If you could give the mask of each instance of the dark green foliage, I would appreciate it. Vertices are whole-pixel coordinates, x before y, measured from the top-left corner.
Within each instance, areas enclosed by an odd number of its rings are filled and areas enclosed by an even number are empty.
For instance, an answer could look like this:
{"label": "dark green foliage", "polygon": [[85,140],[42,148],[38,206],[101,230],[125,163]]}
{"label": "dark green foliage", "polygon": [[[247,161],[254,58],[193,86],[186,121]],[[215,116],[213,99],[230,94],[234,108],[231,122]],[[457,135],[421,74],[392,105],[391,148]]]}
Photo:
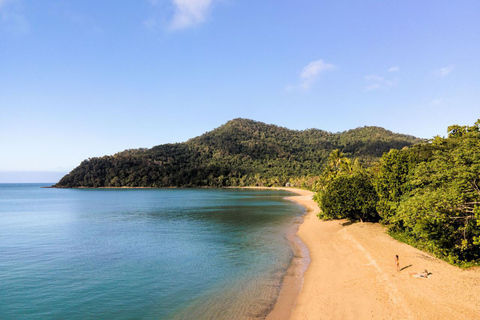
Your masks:
{"label": "dark green foliage", "polygon": [[454,263],[462,261],[480,261],[480,129],[478,120],[475,125],[470,127],[453,126],[449,128],[449,138],[436,137],[430,145],[431,155],[428,161],[423,161],[416,165],[409,176],[410,190],[403,198],[398,207],[397,214],[392,222],[394,231],[400,230],[410,237],[426,246],[428,250]]}
{"label": "dark green foliage", "polygon": [[354,221],[378,221],[379,216],[376,211],[376,206],[378,199],[377,194],[368,175],[364,174],[347,174],[345,175],[340,175],[335,178],[329,183],[324,192],[320,192],[320,207],[322,211],[320,217],[331,219],[341,219],[345,218]]}
{"label": "dark green foliage", "polygon": [[[412,136],[401,134],[392,134],[392,132],[380,127],[370,126],[372,127],[363,127],[350,130],[344,132],[338,136],[339,144],[342,146],[341,149],[349,158],[361,158],[363,163],[370,164],[374,162],[386,152],[392,149],[401,149],[406,146],[404,142],[410,140]],[[417,139],[416,144],[422,141]]]}
{"label": "dark green foliage", "polygon": [[480,139],[479,121],[473,126],[450,126],[448,138],[435,137],[430,143],[417,145],[412,148],[399,151],[393,150],[382,157],[375,184],[380,199],[377,207],[384,222],[389,225],[390,231],[395,237],[429,251],[452,263],[462,263],[480,260]]}
{"label": "dark green foliage", "polygon": [[[353,220],[374,220],[378,218],[389,227],[390,234],[400,240],[430,252],[454,264],[465,265],[474,265],[480,263],[480,120],[473,126],[451,126],[448,130],[449,134],[447,138],[436,137],[427,143],[422,143],[400,150],[391,150],[382,156],[378,165],[365,170],[348,159],[338,150],[333,151],[328,159],[328,164],[319,179],[320,185],[315,198],[319,203],[322,210],[320,218],[347,218]],[[375,206],[378,211],[379,217],[376,213]]]}
{"label": "dark green foliage", "polygon": [[207,186],[212,187],[256,185],[261,186],[279,186],[291,181],[302,181],[301,184],[313,183],[314,177],[321,174],[329,153],[335,149],[343,150],[348,155],[359,155],[361,159],[368,163],[392,148],[408,146],[420,141],[412,136],[398,135],[384,129],[375,127],[366,127],[335,134],[315,129],[297,131],[245,119],[235,119],[212,131],[183,143],[161,145],[148,149],[127,150],[114,155],[85,160],[76,168],[57,183],[56,187],[196,187]]}
{"label": "dark green foliage", "polygon": [[409,190],[409,183],[407,183],[407,179],[411,170],[415,165],[417,161],[416,153],[410,149],[406,149],[401,151],[392,149],[389,152],[384,154],[380,160],[375,181],[375,188],[379,197],[379,201],[377,207],[378,212],[382,219],[383,223],[388,223],[391,217],[395,215],[399,203],[403,194]]}

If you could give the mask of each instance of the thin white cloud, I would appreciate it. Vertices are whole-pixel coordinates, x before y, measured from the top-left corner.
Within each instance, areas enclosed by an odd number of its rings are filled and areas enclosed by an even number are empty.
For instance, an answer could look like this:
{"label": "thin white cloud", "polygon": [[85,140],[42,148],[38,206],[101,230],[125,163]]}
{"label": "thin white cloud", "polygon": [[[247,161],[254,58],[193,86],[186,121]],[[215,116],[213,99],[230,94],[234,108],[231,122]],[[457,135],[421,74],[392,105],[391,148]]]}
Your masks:
{"label": "thin white cloud", "polygon": [[389,72],[396,72],[400,70],[401,69],[397,66],[393,66],[389,68],[388,71]]}
{"label": "thin white cloud", "polygon": [[382,82],[385,81],[384,77],[382,77],[377,75],[371,74],[373,75],[369,75],[365,76],[365,80],[370,81],[378,82]]}
{"label": "thin white cloud", "polygon": [[436,99],[432,100],[429,104],[431,106],[437,106],[443,104],[443,99]]}
{"label": "thin white cloud", "polygon": [[[212,9],[213,5],[218,0],[170,0],[166,1],[156,0],[147,0],[148,3],[159,10],[164,13],[173,9],[173,13],[171,17],[167,18],[158,16],[158,14],[151,17],[143,21],[143,26],[149,29],[157,27],[159,20],[169,21],[166,24],[162,23],[168,30],[173,31],[185,29],[198,25],[206,21],[207,18]],[[170,7],[168,9],[167,7],[169,3]]]}
{"label": "thin white cloud", "polygon": [[387,89],[395,85],[396,85],[396,80],[389,80],[384,78],[384,77],[372,74],[373,75],[369,75],[365,76],[365,80],[369,83],[368,84],[365,89],[369,91],[371,90],[382,89]]}
{"label": "thin white cloud", "polygon": [[454,69],[455,68],[454,65],[449,65],[451,66],[443,67],[435,71],[435,75],[438,77],[443,78],[449,75]]}
{"label": "thin white cloud", "polygon": [[174,14],[170,26],[170,30],[179,30],[188,28],[199,24],[204,22],[211,9],[214,0],[172,0],[174,7]]}
{"label": "thin white cloud", "polygon": [[[301,82],[300,86],[305,90],[309,89],[321,73],[335,68],[334,64],[327,63],[322,60],[311,61],[307,66],[305,66],[300,74]],[[286,88],[289,90],[288,88],[292,86]]]}

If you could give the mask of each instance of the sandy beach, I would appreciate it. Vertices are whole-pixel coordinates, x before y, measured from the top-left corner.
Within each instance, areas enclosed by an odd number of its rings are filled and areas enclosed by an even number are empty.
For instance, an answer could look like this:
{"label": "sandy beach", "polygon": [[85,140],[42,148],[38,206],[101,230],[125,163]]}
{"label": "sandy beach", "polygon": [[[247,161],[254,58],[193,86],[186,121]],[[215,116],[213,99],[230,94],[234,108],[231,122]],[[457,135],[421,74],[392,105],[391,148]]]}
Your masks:
{"label": "sandy beach", "polygon": [[[480,268],[462,270],[412,247],[397,241],[389,236],[380,224],[364,223],[351,224],[344,220],[336,221],[321,221],[316,216],[319,210],[318,206],[312,199],[313,193],[304,190],[289,188],[278,188],[298,193],[290,199],[304,205],[309,210],[298,230],[297,235],[308,248],[310,263],[303,276],[303,285],[301,279],[301,263],[294,263],[285,278],[280,295],[274,308],[266,319],[480,319]],[[429,278],[417,278],[410,275],[425,270],[431,273]],[[397,273],[394,256],[399,254],[401,271]],[[298,283],[302,284],[298,295],[299,290]]]}

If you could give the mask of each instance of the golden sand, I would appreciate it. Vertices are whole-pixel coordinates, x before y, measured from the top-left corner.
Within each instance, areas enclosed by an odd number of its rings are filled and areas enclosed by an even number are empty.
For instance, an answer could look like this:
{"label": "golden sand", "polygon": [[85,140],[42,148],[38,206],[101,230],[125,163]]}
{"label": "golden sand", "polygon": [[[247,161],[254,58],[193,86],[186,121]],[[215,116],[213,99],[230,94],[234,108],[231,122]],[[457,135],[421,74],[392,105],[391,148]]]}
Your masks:
{"label": "golden sand", "polygon": [[[426,253],[391,238],[380,224],[366,223],[357,223],[351,224],[344,220],[328,221],[319,220],[316,215],[319,211],[317,204],[312,200],[313,192],[290,188],[280,188],[299,194],[289,198],[303,205],[309,210],[299,228],[297,234],[308,249],[311,262],[304,274],[303,285],[297,297],[298,287],[288,281],[288,277],[294,278],[300,273],[293,271],[288,272],[276,305],[266,319],[423,319],[480,319],[480,268],[463,270],[433,257]],[[421,272],[426,269],[432,274],[427,279],[412,277],[412,273]],[[401,272],[397,272],[395,255],[399,255]]]}

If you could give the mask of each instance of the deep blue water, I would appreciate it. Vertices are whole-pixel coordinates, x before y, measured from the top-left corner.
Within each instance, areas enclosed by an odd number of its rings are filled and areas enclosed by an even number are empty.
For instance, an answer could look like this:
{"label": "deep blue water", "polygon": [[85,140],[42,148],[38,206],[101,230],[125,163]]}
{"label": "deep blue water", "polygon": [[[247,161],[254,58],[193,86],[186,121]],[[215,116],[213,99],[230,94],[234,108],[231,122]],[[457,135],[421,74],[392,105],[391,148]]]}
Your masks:
{"label": "deep blue water", "polygon": [[41,184],[0,184],[0,319],[211,319],[241,319],[262,316],[269,310],[276,299],[283,275],[292,258],[292,252],[285,236],[291,226],[300,222],[303,208],[285,199],[291,193],[284,191],[232,189],[43,189]]}

